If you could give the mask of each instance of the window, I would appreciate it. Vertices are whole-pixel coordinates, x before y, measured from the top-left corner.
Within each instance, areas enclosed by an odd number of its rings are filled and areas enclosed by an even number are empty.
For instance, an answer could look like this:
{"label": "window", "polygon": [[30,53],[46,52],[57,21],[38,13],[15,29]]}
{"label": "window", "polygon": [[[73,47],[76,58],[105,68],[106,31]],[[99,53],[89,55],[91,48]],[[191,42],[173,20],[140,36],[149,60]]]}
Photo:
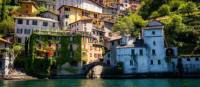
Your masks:
{"label": "window", "polygon": [[65,18],[69,18],[69,15],[65,15]]}
{"label": "window", "polygon": [[111,42],[112,46],[114,46],[114,41]]}
{"label": "window", "polygon": [[155,35],[155,31],[152,31],[152,35]]}
{"label": "window", "polygon": [[143,50],[141,48],[139,53],[141,54],[139,55],[143,55]]}
{"label": "window", "polygon": [[94,14],[94,18],[97,18],[97,14]]}
{"label": "window", "polygon": [[132,56],[133,55],[135,55],[135,50],[133,48],[131,51]]}
{"label": "window", "polygon": [[22,42],[21,38],[17,38],[18,43],[21,43]]}
{"label": "window", "polygon": [[24,32],[24,34],[30,34],[30,29],[25,29]]}
{"label": "window", "polygon": [[17,23],[19,24],[23,24],[23,20],[22,19],[18,19]]}
{"label": "window", "polygon": [[66,22],[65,25],[68,26],[68,22]]}
{"label": "window", "polygon": [[153,60],[152,61],[151,59],[150,64],[153,65]]}
{"label": "window", "polygon": [[120,45],[120,40],[116,41],[118,42],[118,45]]}
{"label": "window", "polygon": [[84,11],[82,11],[82,16],[89,16],[89,13]]}
{"label": "window", "polygon": [[65,8],[65,11],[70,11],[70,8]]}
{"label": "window", "polygon": [[55,27],[55,23],[53,23],[53,27]]}
{"label": "window", "polygon": [[48,22],[43,22],[43,26],[48,26]]}
{"label": "window", "polygon": [[90,57],[92,57],[92,53],[90,53]]}
{"label": "window", "polygon": [[130,60],[130,66],[133,66],[133,60]]}
{"label": "window", "polygon": [[24,33],[23,32],[23,30],[21,29],[17,29],[17,33],[20,34]]}
{"label": "window", "polygon": [[29,25],[29,20],[26,20],[26,25]]}
{"label": "window", "polygon": [[33,20],[32,23],[32,25],[37,25],[37,20]]}
{"label": "window", "polygon": [[187,58],[187,61],[190,61],[190,58]]}
{"label": "window", "polygon": [[158,59],[158,65],[162,64],[161,63],[160,59],[159,61]]}
{"label": "window", "polygon": [[154,47],[156,44],[156,42],[154,40],[153,43]]}
{"label": "window", "polygon": [[155,56],[156,54],[155,49],[152,50],[152,55]]}
{"label": "window", "polygon": [[108,54],[108,58],[110,58],[110,54]]}
{"label": "window", "polygon": [[199,61],[199,58],[197,57],[194,59],[197,61]]}

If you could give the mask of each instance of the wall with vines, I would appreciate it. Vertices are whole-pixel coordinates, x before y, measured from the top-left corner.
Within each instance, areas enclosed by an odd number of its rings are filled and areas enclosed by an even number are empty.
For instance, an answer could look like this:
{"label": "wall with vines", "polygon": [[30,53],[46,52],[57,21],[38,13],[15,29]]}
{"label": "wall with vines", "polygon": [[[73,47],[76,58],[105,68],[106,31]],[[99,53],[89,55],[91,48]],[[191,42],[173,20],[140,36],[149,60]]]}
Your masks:
{"label": "wall with vines", "polygon": [[[31,72],[30,73],[40,77],[46,77],[50,75],[50,71],[52,63],[52,61],[55,61],[58,67],[59,67],[66,63],[66,62],[70,63],[71,62],[77,62],[81,61],[81,37],[83,36],[76,34],[78,35],[46,35],[34,34],[30,37],[29,46],[29,50],[30,55],[31,55],[27,61],[26,66],[26,68],[25,68],[27,72]],[[45,59],[47,58],[41,59],[37,58],[36,49],[39,43],[42,43],[40,42],[45,43],[55,43],[60,44],[61,47],[56,51],[60,54],[59,55],[55,55],[51,58]]]}

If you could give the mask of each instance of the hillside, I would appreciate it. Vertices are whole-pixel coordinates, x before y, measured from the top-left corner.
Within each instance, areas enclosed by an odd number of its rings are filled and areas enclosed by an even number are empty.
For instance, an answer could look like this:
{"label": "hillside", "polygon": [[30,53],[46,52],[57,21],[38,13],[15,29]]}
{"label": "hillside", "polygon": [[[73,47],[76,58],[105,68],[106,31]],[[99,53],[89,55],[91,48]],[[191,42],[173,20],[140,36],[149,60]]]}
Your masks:
{"label": "hillside", "polygon": [[162,22],[165,26],[166,43],[168,47],[176,46],[179,47],[179,51],[180,55],[199,55],[200,53],[200,2],[196,0],[142,0],[141,4],[141,8],[134,12],[132,12],[125,16],[118,18],[118,20],[115,24],[113,28],[113,32],[120,31],[121,34],[130,34],[134,36],[138,36],[140,31],[141,27],[145,26],[146,23],[151,20],[158,20]]}

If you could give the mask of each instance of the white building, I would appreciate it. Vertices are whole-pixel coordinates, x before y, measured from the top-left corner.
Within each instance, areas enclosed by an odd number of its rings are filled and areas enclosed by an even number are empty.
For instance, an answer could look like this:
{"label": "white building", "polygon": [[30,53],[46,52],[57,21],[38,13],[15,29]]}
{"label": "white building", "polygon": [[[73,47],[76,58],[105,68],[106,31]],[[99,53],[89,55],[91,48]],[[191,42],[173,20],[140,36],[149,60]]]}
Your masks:
{"label": "white building", "polygon": [[172,67],[172,71],[176,72],[189,73],[196,73],[200,72],[200,56],[181,56],[177,58],[173,58],[171,61],[172,66],[170,67]]}
{"label": "white building", "polygon": [[75,31],[80,31],[92,33],[92,28],[93,30],[94,26],[92,23],[92,19],[82,19],[84,20],[79,20],[73,23],[69,24],[68,30],[69,29]]}
{"label": "white building", "polygon": [[17,42],[22,43],[24,44],[26,40],[28,40],[29,37],[32,33],[32,31],[37,30],[50,30],[55,31],[59,29],[59,22],[56,20],[51,19],[47,18],[35,17],[15,17],[15,33],[17,38]]}
{"label": "white building", "polygon": [[80,20],[73,23],[69,24],[69,26],[68,30],[77,31],[86,32],[90,34],[94,37],[98,39],[99,42],[103,42],[104,33],[106,33],[103,31],[105,30],[92,23],[93,20],[91,19],[82,19],[84,20]]}
{"label": "white building", "polygon": [[14,57],[8,50],[11,46],[12,43],[9,41],[5,39],[1,38],[0,39],[0,74],[1,76],[5,76],[9,75],[9,72],[13,65],[15,57],[14,59]]}
{"label": "white building", "polygon": [[57,8],[59,8],[63,5],[71,6],[86,10],[94,12],[101,13],[103,12],[103,7],[99,4],[95,2],[92,0],[59,0],[55,1],[57,2]]}
{"label": "white building", "polygon": [[[128,44],[124,46],[121,46],[117,47],[117,62],[122,62],[124,65],[124,73],[128,73],[126,74],[133,73],[155,73],[164,72],[168,72],[170,68],[168,66],[166,54],[166,49],[164,41],[164,32],[163,30],[164,26],[160,23],[156,21],[152,21],[154,22],[150,22],[147,26],[142,29],[142,37],[141,39],[137,39],[132,45]],[[177,54],[176,52],[175,54]]]}

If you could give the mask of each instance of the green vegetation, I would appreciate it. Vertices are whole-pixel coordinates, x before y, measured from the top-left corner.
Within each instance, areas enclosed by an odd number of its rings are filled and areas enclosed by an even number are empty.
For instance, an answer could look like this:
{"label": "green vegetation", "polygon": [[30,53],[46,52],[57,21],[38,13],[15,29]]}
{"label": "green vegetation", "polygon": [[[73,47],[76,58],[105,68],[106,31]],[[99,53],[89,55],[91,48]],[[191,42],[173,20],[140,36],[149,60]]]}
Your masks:
{"label": "green vegetation", "polygon": [[141,16],[134,14],[129,14],[128,16],[120,17],[116,23],[115,24],[113,28],[113,31],[116,32],[120,32],[122,34],[126,34],[137,35],[135,36],[139,35],[140,29],[141,27],[145,26],[146,22],[143,20]]}
{"label": "green vegetation", "polygon": [[170,46],[177,46],[179,47],[180,55],[195,55],[200,54],[200,30],[198,30],[200,26],[200,8],[199,10],[200,5],[198,1],[197,2],[193,1],[185,0],[142,0],[141,8],[137,11],[135,13],[131,13],[127,16],[120,17],[114,26],[113,30],[114,32],[119,31],[124,34],[133,34],[133,36],[138,36],[138,33],[143,26],[147,23],[147,21],[155,20],[155,19],[160,21],[165,25],[165,29],[166,41],[169,47]]}
{"label": "green vegetation", "polygon": [[9,34],[14,31],[14,19],[10,16],[9,15],[9,10],[12,10],[12,8],[8,6],[7,7],[7,3],[10,1],[8,0],[2,0],[1,8],[0,9],[1,9],[0,20],[0,34]]}
{"label": "green vegetation", "polygon": [[[29,45],[31,53],[31,56],[27,56],[26,58],[28,59],[24,60],[20,60],[20,59],[17,61],[25,62],[24,64],[20,64],[17,62],[17,66],[24,67],[27,73],[28,72],[41,78],[47,77],[50,75],[51,67],[53,63],[52,61],[53,61],[57,64],[55,65],[60,68],[62,65],[68,62],[68,63],[72,63],[76,62],[81,61],[81,42],[81,38],[82,36],[78,34],[76,35],[58,35],[37,34],[33,34],[30,38],[30,43]],[[49,44],[60,44],[61,46],[62,47],[58,47],[56,51],[53,52],[55,53],[59,52],[59,55],[54,54],[53,56],[49,57],[49,56],[47,57],[46,53],[43,53],[46,55],[42,56],[37,53],[48,52],[50,50],[52,50],[53,49],[49,47]],[[78,70],[72,69],[67,69],[68,71],[73,72],[77,71]],[[38,49],[41,44],[43,48],[40,50],[38,50]],[[58,40],[59,39],[61,40]],[[40,51],[42,52],[39,52]],[[41,68],[38,68],[39,67]]]}

